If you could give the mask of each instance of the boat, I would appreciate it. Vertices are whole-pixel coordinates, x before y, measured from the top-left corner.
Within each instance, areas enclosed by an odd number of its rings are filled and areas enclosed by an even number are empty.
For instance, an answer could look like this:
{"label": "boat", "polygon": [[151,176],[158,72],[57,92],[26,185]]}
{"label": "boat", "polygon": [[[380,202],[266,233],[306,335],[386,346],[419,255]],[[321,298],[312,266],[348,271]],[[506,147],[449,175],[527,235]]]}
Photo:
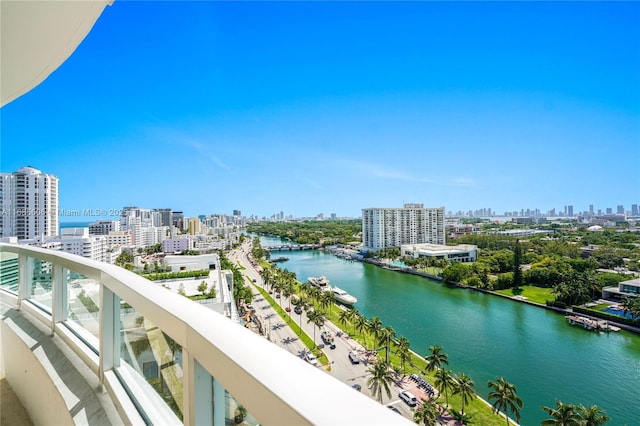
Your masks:
{"label": "boat", "polygon": [[332,289],[335,299],[339,302],[346,305],[351,305],[356,303],[357,302],[357,298],[351,295],[344,290],[337,287],[332,287]]}
{"label": "boat", "polygon": [[317,277],[308,277],[308,281],[310,284],[315,286],[324,291],[331,291],[331,287],[328,279],[324,276],[321,276]]}

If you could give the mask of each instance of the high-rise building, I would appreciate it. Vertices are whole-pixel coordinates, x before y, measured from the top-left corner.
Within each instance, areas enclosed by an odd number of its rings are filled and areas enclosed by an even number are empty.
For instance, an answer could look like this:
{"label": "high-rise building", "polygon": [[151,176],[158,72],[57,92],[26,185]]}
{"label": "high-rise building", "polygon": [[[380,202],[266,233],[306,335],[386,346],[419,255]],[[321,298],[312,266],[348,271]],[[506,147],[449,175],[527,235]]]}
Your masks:
{"label": "high-rise building", "polygon": [[594,208],[593,204],[590,204],[589,207],[589,213],[590,215],[594,215]]}
{"label": "high-rise building", "polygon": [[623,214],[625,213],[624,208],[624,206],[622,205],[618,205],[617,208],[617,214]]}
{"label": "high-rise building", "polygon": [[434,208],[424,208],[422,204],[405,204],[403,208],[368,208],[362,210],[362,223],[363,249],[369,251],[375,251],[386,248],[399,247],[403,244],[418,244],[422,243],[445,244],[445,232],[444,207]]}
{"label": "high-rise building", "polygon": [[159,208],[161,209],[157,209],[157,210],[160,215],[160,226],[164,226],[171,227],[172,225],[172,209],[170,208]]}
{"label": "high-rise building", "polygon": [[242,216],[241,211],[242,210],[233,210],[233,216]]}
{"label": "high-rise building", "polygon": [[639,215],[638,204],[632,204],[631,208],[631,212],[632,216],[637,216]]}
{"label": "high-rise building", "polygon": [[172,215],[172,225],[180,230],[184,230],[184,213],[180,211],[174,211]]}
{"label": "high-rise building", "polygon": [[50,237],[58,235],[59,222],[58,217],[58,178],[53,175],[44,173],[32,167],[28,166],[20,169],[13,173],[0,173],[0,237],[16,236],[19,240],[41,237]]}

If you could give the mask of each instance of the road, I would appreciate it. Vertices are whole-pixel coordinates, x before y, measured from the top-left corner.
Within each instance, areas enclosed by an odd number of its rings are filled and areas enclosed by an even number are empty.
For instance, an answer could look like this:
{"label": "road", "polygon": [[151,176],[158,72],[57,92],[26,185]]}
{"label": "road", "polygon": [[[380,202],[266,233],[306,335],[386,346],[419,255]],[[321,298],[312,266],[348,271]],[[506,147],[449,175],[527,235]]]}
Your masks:
{"label": "road", "polygon": [[[298,357],[303,358],[307,348],[294,332],[262,296],[257,290],[258,285],[264,288],[264,284],[258,272],[251,264],[247,256],[251,249],[251,242],[245,242],[241,248],[231,251],[228,256],[230,260],[244,267],[243,273],[253,282],[248,283],[254,287],[254,299],[252,304],[256,310],[256,314],[266,326],[267,333],[266,338]],[[332,370],[326,373],[351,387],[356,384],[360,385],[362,394],[372,397],[371,393],[366,384],[367,379],[370,375],[367,371],[370,365],[365,361],[358,364],[352,364],[347,354],[354,349],[364,354],[364,350],[362,346],[351,338],[333,323],[327,321],[324,326],[333,332],[335,340],[335,349],[323,348]],[[397,383],[392,386],[390,399],[383,391],[382,404],[396,407],[402,415],[412,420],[413,413],[410,407],[397,397],[402,390],[410,388],[406,380],[403,384]],[[301,325],[305,333],[312,339],[314,338],[314,325],[306,322],[307,319],[303,312],[302,318],[292,310],[291,315],[295,322]],[[283,297],[275,300],[283,307],[289,306],[289,299]],[[315,334],[317,343],[322,344],[319,331],[316,327]],[[339,309],[336,305],[331,309]]]}

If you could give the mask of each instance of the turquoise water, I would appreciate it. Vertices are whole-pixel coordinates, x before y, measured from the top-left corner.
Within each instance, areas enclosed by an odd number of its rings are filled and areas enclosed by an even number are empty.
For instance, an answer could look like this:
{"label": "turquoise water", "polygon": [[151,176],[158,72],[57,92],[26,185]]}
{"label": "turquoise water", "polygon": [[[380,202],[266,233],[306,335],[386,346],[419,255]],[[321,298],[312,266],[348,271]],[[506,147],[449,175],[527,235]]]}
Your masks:
{"label": "turquoise water", "polygon": [[[556,398],[568,403],[600,406],[612,418],[611,425],[640,425],[640,336],[624,332],[599,334],[568,325],[564,317],[546,310],[478,292],[447,287],[436,281],[391,271],[359,262],[347,261],[319,251],[285,252],[290,261],[280,263],[279,267],[295,272],[301,282],[312,276],[325,275],[331,282],[357,297],[356,307],[367,317],[376,316],[410,340],[412,349],[419,354],[427,354],[429,345],[442,345],[449,357],[450,367],[456,373],[464,372],[474,380],[478,393],[486,399],[488,393],[487,382],[501,376],[515,385],[524,405],[521,424],[536,425],[548,416],[539,408],[543,405],[554,406]],[[263,239],[263,244],[278,244],[278,239]]]}

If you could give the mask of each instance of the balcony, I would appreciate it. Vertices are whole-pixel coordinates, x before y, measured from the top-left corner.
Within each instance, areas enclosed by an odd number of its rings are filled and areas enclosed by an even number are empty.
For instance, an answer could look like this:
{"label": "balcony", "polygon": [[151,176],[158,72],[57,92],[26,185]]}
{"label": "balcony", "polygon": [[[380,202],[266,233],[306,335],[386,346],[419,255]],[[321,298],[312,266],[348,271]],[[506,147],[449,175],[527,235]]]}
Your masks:
{"label": "balcony", "polygon": [[404,418],[220,314],[180,296],[122,268],[61,252],[11,244],[0,244],[0,296],[2,319],[1,325],[0,377],[4,375],[35,424],[212,424],[216,425],[253,424],[346,424],[351,425],[412,424]]}

